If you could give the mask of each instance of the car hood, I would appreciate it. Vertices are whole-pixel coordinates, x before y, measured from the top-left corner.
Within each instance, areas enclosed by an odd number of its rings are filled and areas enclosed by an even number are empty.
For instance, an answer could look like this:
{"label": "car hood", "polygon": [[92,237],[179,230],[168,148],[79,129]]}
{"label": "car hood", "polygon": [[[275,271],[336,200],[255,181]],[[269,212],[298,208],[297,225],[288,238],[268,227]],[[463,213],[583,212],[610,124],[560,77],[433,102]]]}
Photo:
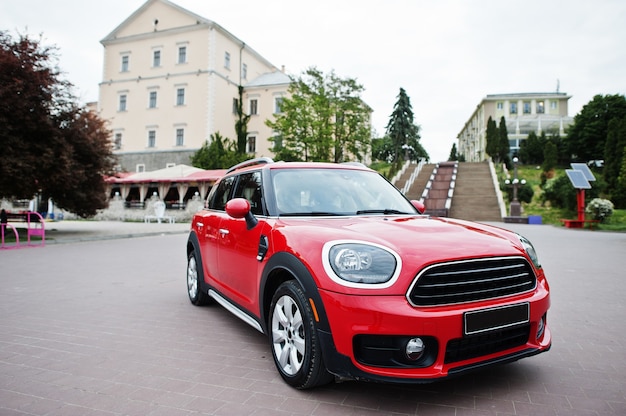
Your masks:
{"label": "car hood", "polygon": [[280,218],[277,224],[288,245],[297,252],[305,250],[317,250],[328,241],[341,240],[355,240],[375,243],[390,248],[401,256],[405,265],[420,268],[432,263],[460,259],[494,256],[524,255],[524,250],[515,234],[509,231],[488,225],[446,218],[423,216],[380,216],[335,217],[325,218]]}

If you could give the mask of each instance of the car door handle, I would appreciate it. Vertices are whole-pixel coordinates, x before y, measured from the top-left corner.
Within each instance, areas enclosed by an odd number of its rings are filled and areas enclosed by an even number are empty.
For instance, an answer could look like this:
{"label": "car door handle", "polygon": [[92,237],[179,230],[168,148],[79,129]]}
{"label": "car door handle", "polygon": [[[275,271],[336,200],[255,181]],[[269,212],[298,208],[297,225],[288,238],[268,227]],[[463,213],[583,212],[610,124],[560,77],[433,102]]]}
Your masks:
{"label": "car door handle", "polygon": [[224,237],[224,235],[228,235],[229,234],[229,230],[227,229],[219,229],[219,233],[223,235]]}

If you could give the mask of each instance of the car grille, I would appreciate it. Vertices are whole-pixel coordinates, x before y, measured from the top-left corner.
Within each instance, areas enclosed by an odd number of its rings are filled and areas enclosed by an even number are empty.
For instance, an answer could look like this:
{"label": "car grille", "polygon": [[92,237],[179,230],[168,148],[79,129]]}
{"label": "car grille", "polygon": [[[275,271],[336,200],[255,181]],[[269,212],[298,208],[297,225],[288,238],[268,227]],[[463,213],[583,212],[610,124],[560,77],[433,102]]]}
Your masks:
{"label": "car grille", "polygon": [[446,346],[445,363],[452,363],[487,355],[503,351],[524,345],[528,342],[530,331],[530,325],[528,324],[521,327],[512,328],[483,334],[476,336],[469,337],[450,340]]}
{"label": "car grille", "polygon": [[525,292],[534,289],[536,285],[536,277],[530,264],[522,257],[499,257],[501,258],[478,259],[438,264],[427,268],[418,275],[411,286],[407,297],[410,303],[415,306],[435,306],[476,301],[512,295]]}

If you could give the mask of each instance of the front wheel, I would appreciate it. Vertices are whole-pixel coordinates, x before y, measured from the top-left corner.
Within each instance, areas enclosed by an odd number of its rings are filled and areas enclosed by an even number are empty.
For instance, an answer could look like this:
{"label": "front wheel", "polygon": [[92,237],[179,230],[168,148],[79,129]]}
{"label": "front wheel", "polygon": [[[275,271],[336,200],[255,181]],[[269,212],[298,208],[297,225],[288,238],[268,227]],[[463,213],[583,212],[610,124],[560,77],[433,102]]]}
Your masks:
{"label": "front wheel", "polygon": [[291,280],[280,285],[273,297],[270,310],[270,342],[274,361],[283,379],[291,386],[300,389],[305,389],[328,383],[333,380],[333,376],[327,372],[322,358],[320,342],[318,338],[311,308],[301,287],[296,281]]}

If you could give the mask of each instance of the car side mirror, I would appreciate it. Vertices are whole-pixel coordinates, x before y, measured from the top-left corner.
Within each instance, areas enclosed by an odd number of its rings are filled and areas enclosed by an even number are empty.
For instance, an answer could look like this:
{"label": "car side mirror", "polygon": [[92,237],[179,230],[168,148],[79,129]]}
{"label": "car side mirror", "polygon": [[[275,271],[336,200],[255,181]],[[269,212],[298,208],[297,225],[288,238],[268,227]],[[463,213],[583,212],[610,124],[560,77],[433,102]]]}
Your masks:
{"label": "car side mirror", "polygon": [[425,211],[425,204],[421,202],[418,200],[411,200],[412,205],[417,209],[420,214],[423,214]]}
{"label": "car side mirror", "polygon": [[251,206],[249,201],[243,198],[236,198],[227,202],[225,208],[227,214],[232,217],[237,219],[244,218],[246,222],[247,228],[249,230],[253,228],[257,225],[258,221],[256,217],[252,214],[251,210]]}

